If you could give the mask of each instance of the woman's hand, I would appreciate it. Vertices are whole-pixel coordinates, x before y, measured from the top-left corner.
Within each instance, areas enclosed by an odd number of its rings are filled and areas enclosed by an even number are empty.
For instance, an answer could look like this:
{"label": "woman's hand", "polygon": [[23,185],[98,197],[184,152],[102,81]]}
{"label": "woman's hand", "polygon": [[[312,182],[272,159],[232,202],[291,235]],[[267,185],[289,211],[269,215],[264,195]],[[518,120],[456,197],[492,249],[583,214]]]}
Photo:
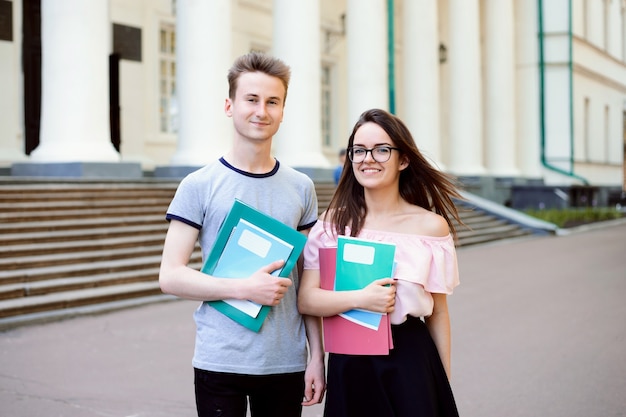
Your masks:
{"label": "woman's hand", "polygon": [[395,282],[392,278],[385,278],[374,281],[370,284],[360,291],[360,300],[358,308],[381,313],[389,313],[394,312],[396,291]]}

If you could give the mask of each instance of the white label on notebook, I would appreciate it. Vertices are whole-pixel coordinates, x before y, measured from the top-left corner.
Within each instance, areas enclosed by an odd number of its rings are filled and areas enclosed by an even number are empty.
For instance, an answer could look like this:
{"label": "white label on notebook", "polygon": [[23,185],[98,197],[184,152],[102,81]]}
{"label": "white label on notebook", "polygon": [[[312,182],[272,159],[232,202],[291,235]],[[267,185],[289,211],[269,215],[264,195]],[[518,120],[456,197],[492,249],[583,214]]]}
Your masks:
{"label": "white label on notebook", "polygon": [[345,262],[349,262],[370,265],[374,264],[375,252],[375,248],[371,246],[367,246],[347,243],[344,246],[343,258]]}
{"label": "white label on notebook", "polygon": [[270,241],[263,238],[262,236],[255,234],[248,230],[244,230],[241,235],[238,241],[239,246],[243,247],[256,255],[262,258],[266,257],[272,245]]}

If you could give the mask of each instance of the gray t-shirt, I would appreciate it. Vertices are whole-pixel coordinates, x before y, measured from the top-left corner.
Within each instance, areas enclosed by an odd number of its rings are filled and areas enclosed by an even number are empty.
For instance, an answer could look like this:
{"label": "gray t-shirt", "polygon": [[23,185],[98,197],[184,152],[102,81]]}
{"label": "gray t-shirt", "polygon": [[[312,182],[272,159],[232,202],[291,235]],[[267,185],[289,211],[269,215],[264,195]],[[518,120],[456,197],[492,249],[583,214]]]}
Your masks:
{"label": "gray t-shirt", "polygon": [[[219,230],[235,199],[239,199],[295,229],[305,230],[313,226],[317,218],[317,199],[313,182],[308,176],[289,167],[281,166],[277,160],[274,170],[265,174],[252,174],[236,169],[222,158],[190,174],[182,180],[167,211],[167,220],[180,220],[200,230],[199,239],[204,261],[209,254]],[[302,319],[297,310],[297,291],[299,279],[295,268],[289,276],[294,282],[279,305],[272,308],[258,334],[235,322],[213,308],[207,303],[202,303],[194,314],[197,327],[195,350],[192,363],[194,367],[210,371],[257,375],[297,372],[305,370],[307,358],[305,329]]]}

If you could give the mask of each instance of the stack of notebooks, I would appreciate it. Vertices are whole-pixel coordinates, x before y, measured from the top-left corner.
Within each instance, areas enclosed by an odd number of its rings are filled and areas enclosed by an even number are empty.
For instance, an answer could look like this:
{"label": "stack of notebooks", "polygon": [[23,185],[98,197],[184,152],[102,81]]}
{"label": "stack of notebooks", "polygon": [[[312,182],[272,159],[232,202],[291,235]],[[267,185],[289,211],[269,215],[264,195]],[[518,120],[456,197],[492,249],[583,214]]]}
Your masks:
{"label": "stack of notebooks", "polygon": [[[215,242],[201,270],[205,273],[216,277],[231,278],[246,278],[261,268],[277,260],[286,260],[284,265],[281,269],[271,272],[274,276],[287,277],[296,264],[306,242],[306,236],[281,222],[263,213],[239,200],[236,200],[219,231]],[[208,302],[216,309],[238,323],[255,332],[259,331],[271,308],[270,306],[262,305],[247,300],[229,299]]]}
{"label": "stack of notebooks", "polygon": [[[339,236],[337,248],[319,248],[320,278],[320,288],[328,290],[341,291],[361,289],[378,279],[392,277],[394,268],[395,245],[388,243],[372,241],[344,236]],[[393,346],[389,317],[385,314],[362,310],[351,310],[341,314],[323,319],[323,329],[325,350],[332,353],[361,355],[388,355]]]}

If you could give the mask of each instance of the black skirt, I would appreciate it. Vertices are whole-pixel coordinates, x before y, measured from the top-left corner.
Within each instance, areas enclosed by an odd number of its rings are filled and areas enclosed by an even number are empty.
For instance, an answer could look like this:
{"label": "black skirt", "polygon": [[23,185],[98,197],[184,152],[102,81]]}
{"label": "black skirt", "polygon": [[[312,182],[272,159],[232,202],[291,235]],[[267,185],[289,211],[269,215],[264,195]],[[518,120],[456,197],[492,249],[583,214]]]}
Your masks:
{"label": "black skirt", "polygon": [[389,355],[381,356],[330,354],[328,363],[327,388],[324,417],[362,417],[366,416],[387,417],[438,417],[459,416],[452,391],[436,347],[425,324],[421,319],[409,317],[405,323],[392,327],[392,331],[394,346]]}

